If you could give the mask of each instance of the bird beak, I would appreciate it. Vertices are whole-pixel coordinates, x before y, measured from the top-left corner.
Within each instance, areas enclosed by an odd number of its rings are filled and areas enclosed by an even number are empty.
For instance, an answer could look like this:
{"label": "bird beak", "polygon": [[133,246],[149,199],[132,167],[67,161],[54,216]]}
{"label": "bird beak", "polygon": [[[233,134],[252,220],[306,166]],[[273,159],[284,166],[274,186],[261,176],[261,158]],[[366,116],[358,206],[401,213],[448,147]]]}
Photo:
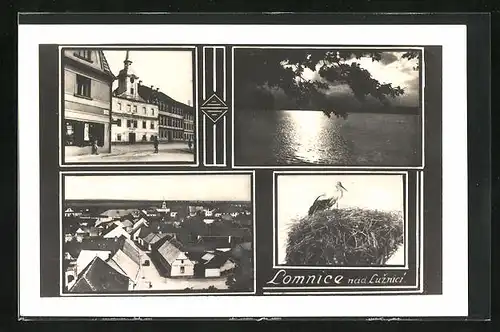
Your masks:
{"label": "bird beak", "polygon": [[349,191],[341,184],[340,183],[340,187],[346,191]]}

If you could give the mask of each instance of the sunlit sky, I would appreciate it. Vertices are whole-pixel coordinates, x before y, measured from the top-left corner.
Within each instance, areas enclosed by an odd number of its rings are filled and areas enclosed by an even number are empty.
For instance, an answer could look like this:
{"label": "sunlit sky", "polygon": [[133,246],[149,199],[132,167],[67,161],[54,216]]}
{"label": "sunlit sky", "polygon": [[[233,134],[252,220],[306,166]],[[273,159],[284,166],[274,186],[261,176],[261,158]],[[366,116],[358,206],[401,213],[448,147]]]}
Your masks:
{"label": "sunlit sky", "polygon": [[[193,93],[193,70],[192,65],[194,56],[192,50],[156,51],[137,51],[131,50],[129,53],[129,58],[132,62],[131,67],[142,82],[142,85],[158,87],[164,93],[176,100],[185,104],[193,103],[194,98]],[[123,67],[126,54],[126,50],[107,50],[103,52],[115,77]],[[112,86],[114,90],[118,85],[117,79]]]}
{"label": "sunlit sky", "polygon": [[403,175],[329,175],[295,175],[291,176],[281,175],[277,178],[277,201],[278,257],[278,262],[283,263],[285,259],[286,241],[289,227],[295,219],[305,216],[316,197],[322,194],[334,194],[336,182],[340,181],[347,190],[339,203],[339,208],[354,207],[387,211],[404,211]]}
{"label": "sunlit sky", "polygon": [[[369,71],[373,78],[383,84],[387,83],[391,83],[393,87],[399,86],[405,90],[405,94],[398,98],[401,103],[407,106],[417,106],[419,101],[419,71],[414,69],[418,64],[418,59],[409,60],[402,58],[404,52],[383,52],[381,61],[373,61],[369,58],[354,59],[344,62],[348,64],[355,62],[359,63],[361,67]],[[331,94],[343,94],[350,93],[350,87],[343,85],[332,86],[330,90]],[[320,76],[315,72],[307,68],[302,76],[308,79],[313,79]]]}
{"label": "sunlit sky", "polygon": [[177,175],[144,175],[92,176],[65,176],[65,199],[77,199],[142,200],[192,200],[251,201],[251,176],[246,174],[179,174]]}

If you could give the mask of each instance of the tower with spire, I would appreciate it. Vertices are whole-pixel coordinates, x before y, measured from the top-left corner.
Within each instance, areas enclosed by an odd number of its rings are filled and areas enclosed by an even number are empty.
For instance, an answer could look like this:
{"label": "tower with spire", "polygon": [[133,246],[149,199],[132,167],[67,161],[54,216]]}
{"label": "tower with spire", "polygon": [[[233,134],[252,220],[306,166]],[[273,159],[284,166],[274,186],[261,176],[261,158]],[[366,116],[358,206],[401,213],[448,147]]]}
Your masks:
{"label": "tower with spire", "polygon": [[115,96],[119,96],[119,97],[141,101],[145,101],[139,96],[138,89],[139,77],[133,69],[132,65],[132,61],[130,55],[130,51],[127,50],[124,62],[124,67],[119,73],[117,77],[118,81],[118,86],[114,92]]}

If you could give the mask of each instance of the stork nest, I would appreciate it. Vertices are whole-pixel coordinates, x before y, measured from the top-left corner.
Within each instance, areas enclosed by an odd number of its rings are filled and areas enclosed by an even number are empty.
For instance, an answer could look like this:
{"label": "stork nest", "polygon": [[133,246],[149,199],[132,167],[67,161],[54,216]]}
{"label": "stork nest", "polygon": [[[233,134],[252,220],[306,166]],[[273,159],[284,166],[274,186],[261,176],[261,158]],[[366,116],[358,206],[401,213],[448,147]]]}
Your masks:
{"label": "stork nest", "polygon": [[286,252],[286,259],[287,265],[327,265],[344,266],[383,265],[389,257],[394,254],[397,249],[403,242],[404,227],[402,212],[388,212],[356,208],[346,208],[317,212],[310,216],[304,217],[294,222],[289,231]]}

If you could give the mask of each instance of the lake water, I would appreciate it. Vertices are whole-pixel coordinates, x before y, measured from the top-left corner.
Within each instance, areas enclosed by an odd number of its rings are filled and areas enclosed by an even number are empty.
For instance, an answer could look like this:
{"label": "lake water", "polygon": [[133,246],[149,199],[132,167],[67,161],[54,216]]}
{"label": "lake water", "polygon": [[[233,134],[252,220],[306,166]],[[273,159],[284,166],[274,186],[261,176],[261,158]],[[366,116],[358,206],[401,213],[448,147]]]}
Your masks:
{"label": "lake water", "polygon": [[321,111],[295,111],[282,110],[278,111],[235,111],[235,165],[260,165],[264,166],[321,164],[345,166],[420,166],[422,158],[421,151],[421,117],[417,115],[354,113],[348,115],[347,119],[333,117],[329,118]]}

